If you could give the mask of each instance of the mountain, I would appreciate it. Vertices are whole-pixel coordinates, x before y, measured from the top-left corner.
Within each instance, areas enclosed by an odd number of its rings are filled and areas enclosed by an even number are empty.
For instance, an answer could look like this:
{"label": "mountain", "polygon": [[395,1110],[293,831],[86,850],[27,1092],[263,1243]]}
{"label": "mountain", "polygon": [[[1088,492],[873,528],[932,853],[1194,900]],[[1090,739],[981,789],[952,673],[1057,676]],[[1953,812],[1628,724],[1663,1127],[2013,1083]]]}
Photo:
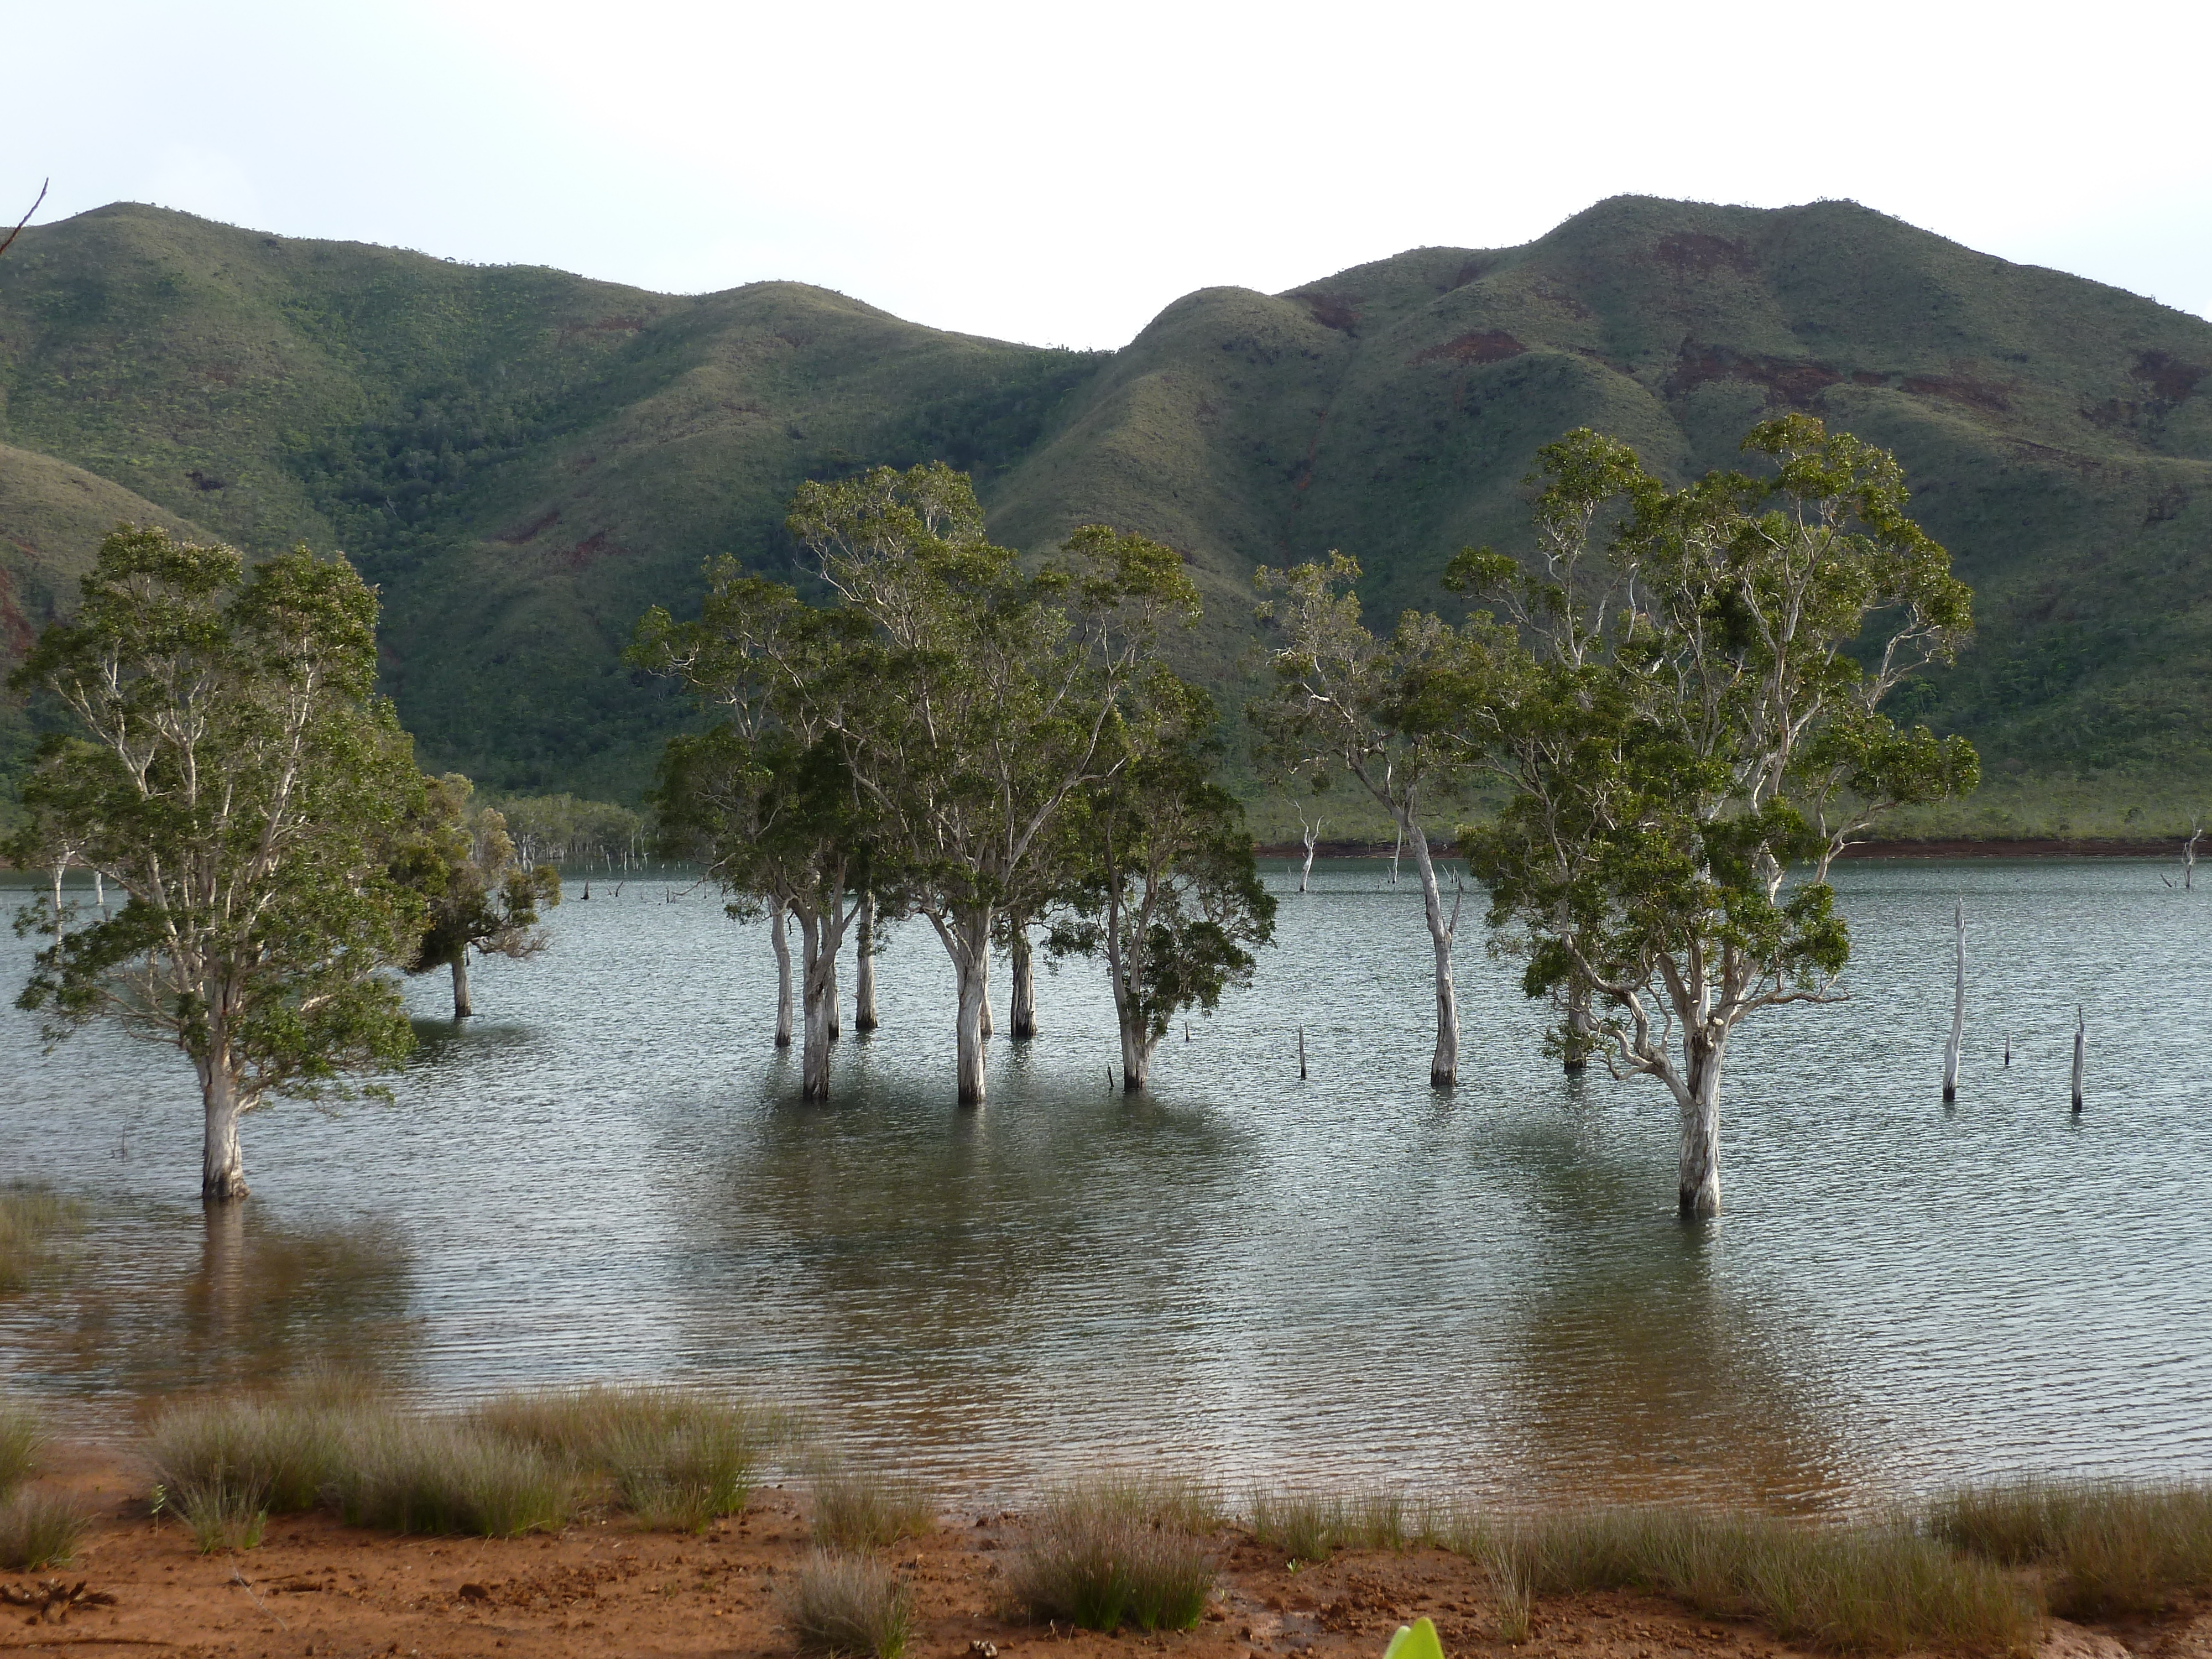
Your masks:
{"label": "mountain", "polygon": [[1672,479],[1731,462],[1741,431],[1768,413],[1801,408],[1899,453],[1922,519],[1978,592],[1977,647],[1917,693],[1922,717],[1983,745],[2000,817],[2039,799],[2166,802],[2212,781],[2204,713],[2212,652],[2212,325],[2115,289],[1987,257],[1847,202],[1764,211],[1624,197],[1600,204],[1525,247],[1415,250],[1276,295],[1216,288],[1179,299],[1119,353],[1067,353],[927,330],[826,290],[769,283],[699,297],[658,295],[535,268],[475,268],[394,250],[271,237],[125,204],[26,233],[0,268],[0,649],[52,613],[112,516],[151,518],[262,551],[296,540],[348,549],[386,595],[386,678],[429,765],[459,767],[496,787],[632,792],[680,709],[618,663],[631,622],[651,602],[683,609],[702,558],[726,550],[770,570],[790,567],[781,507],[799,479],[937,456],[974,472],[1000,540],[1035,550],[1096,520],[1146,532],[1182,550],[1208,601],[1189,664],[1236,698],[1253,568],[1344,549],[1362,559],[1372,620],[1443,602],[1435,575],[1462,544],[1521,544],[1521,481],[1538,446],[1577,424],[1614,432]]}

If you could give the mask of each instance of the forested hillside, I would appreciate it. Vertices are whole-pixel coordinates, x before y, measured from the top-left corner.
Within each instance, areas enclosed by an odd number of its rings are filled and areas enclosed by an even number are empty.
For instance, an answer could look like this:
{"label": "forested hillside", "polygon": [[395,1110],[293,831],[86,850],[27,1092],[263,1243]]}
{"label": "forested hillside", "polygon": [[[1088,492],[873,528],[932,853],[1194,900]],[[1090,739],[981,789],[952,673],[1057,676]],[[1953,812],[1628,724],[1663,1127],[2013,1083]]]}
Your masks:
{"label": "forested hillside", "polygon": [[1670,478],[1731,461],[1735,440],[1761,414],[1796,407],[1899,451],[1916,489],[1915,510],[1977,591],[1981,636],[1959,667],[1921,692],[1925,717],[1983,745],[1998,816],[2044,795],[2168,803],[2212,781],[2203,720],[2212,650],[2212,325],[2113,289],[1981,255],[1848,203],[1763,211],[1617,198],[1520,249],[1419,249],[1277,295],[1212,289],[1178,300],[1120,353],[1078,355],[919,328],[829,291],[771,283],[700,297],[662,296],[532,268],[471,268],[390,249],[283,240],[127,204],[26,233],[0,266],[0,615],[9,650],[68,598],[100,533],[125,515],[225,538],[257,554],[299,540],[346,548],[386,592],[385,678],[432,768],[459,767],[495,788],[634,792],[676,707],[619,665],[632,620],[651,602],[685,607],[702,558],[727,550],[763,568],[789,565],[782,504],[799,480],[939,456],[975,473],[999,538],[1035,550],[1095,519],[1148,533],[1184,551],[1209,605],[1194,667],[1231,686],[1249,626],[1251,568],[1343,548],[1363,561],[1374,617],[1443,602],[1435,575],[1465,542],[1516,545],[1525,510],[1517,489],[1536,446],[1580,423],[1621,435]]}

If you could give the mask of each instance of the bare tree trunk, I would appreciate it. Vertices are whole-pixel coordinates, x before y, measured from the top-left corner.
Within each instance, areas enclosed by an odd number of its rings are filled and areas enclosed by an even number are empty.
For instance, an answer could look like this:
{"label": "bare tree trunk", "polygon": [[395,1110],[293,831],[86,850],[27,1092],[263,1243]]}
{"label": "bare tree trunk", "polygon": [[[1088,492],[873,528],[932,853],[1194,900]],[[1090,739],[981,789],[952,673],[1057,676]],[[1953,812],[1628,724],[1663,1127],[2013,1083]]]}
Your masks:
{"label": "bare tree trunk", "polygon": [[1431,1079],[1432,1086],[1451,1087],[1455,1081],[1459,1036],[1452,953],[1458,906],[1448,921],[1442,908],[1440,890],[1425,835],[1417,823],[1402,817],[1401,825],[1414,852],[1433,948],[1437,1033],[1432,1057]]}
{"label": "bare tree trunk", "polygon": [[1956,1101],[1962,1042],[1966,996],[1966,931],[1962,897],[1954,904],[1954,922],[1956,944],[1954,1018],[1944,1058],[1943,1100],[1947,1104]]}
{"label": "bare tree trunk", "polygon": [[842,1040],[841,993],[836,952],[828,953],[827,969],[826,1016],[828,1040],[833,1043]]}
{"label": "bare tree trunk", "polygon": [[470,1018],[473,1012],[467,974],[465,945],[455,954],[450,963],[454,1018]]}
{"label": "bare tree trunk", "polygon": [[1400,823],[1397,831],[1391,866],[1390,884],[1395,889],[1399,885],[1401,860],[1404,842],[1404,827]]}
{"label": "bare tree trunk", "polygon": [[70,860],[65,855],[53,865],[51,872],[53,942],[58,973],[65,933],[63,890],[64,877]]}
{"label": "bare tree trunk", "polygon": [[981,1106],[985,1103],[984,1040],[988,1034],[988,975],[992,914],[988,906],[955,913],[949,925],[939,923],[940,932],[955,966],[957,988],[957,1097],[962,1106]]}
{"label": "bare tree trunk", "polygon": [[1011,959],[1010,1026],[1012,1036],[1017,1039],[1033,1038],[1036,1032],[1033,952],[1025,920],[1018,921],[1012,933]]}
{"label": "bare tree trunk", "polygon": [[1563,1066],[1565,1075],[1580,1075],[1587,1071],[1588,1057],[1595,1047],[1592,992],[1588,985],[1577,981],[1571,982],[1568,995],[1568,1040]]}
{"label": "bare tree trunk", "polygon": [[2195,848],[2202,836],[2201,822],[2192,821],[2192,834],[2185,848],[2185,890],[2193,890],[2193,869],[2196,860]]}
{"label": "bare tree trunk", "polygon": [[1136,1092],[1147,1088],[1149,1081],[1149,1069],[1157,1048],[1157,1040],[1145,1027],[1141,1021],[1133,1024],[1125,1019],[1119,1024],[1122,1063],[1122,1087],[1125,1092]]}
{"label": "bare tree trunk", "polygon": [[1707,1218],[1720,1212],[1721,1202],[1717,1098],[1723,1049],[1719,1042],[1709,1047],[1692,1039],[1686,1088],[1677,1092],[1680,1116],[1677,1200],[1682,1218]]}
{"label": "bare tree trunk", "polygon": [[791,1046],[793,1029],[793,980],[791,956],[786,925],[787,907],[781,898],[770,898],[769,912],[772,946],[778,967],[778,999],[775,1043],[780,1049]]}
{"label": "bare tree trunk", "polygon": [[1316,846],[1322,826],[1322,820],[1317,817],[1310,826],[1306,822],[1301,810],[1300,814],[1305,854],[1298,890],[1302,894],[1308,891]]}
{"label": "bare tree trunk", "polygon": [[2085,1064],[2086,1024],[2084,1013],[2077,1007],[2077,1029],[2074,1041],[2072,1073],[2072,1109],[2077,1113],[2083,1109],[2083,1087]]}
{"label": "bare tree trunk", "polygon": [[226,1203],[247,1197],[250,1190],[244,1178],[239,1127],[241,1108],[235,1078],[230,1074],[224,1045],[218,1041],[212,1048],[210,1058],[198,1065],[204,1097],[204,1121],[203,1165],[203,1200],[208,1202]]}
{"label": "bare tree trunk", "polygon": [[877,1030],[878,1023],[875,994],[874,957],[874,933],[876,902],[873,892],[864,892],[860,903],[856,945],[855,1030],[864,1033]]}
{"label": "bare tree trunk", "polygon": [[823,948],[820,920],[802,910],[799,916],[801,935],[803,963],[802,1000],[804,1017],[804,1039],[802,1048],[802,1098],[808,1101],[826,1101],[830,1097],[830,1059],[835,994],[835,956]]}

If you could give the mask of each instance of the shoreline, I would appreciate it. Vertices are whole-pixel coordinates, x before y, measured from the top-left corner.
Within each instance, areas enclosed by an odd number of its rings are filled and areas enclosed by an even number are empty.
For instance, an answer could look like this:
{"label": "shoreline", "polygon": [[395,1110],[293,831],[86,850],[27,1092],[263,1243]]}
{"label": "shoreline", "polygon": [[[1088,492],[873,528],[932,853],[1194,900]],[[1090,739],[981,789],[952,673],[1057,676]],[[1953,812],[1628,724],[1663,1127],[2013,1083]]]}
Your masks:
{"label": "shoreline", "polygon": [[[2171,838],[1959,837],[1874,840],[1852,845],[1839,855],[1839,862],[1877,859],[2036,859],[2085,858],[2180,859],[2179,841]],[[1322,840],[1315,844],[1316,859],[1389,860],[1394,850],[1391,842]],[[1255,857],[1303,860],[1306,850],[1302,842],[1255,843]],[[1449,842],[1431,842],[1431,857],[1452,856]]]}

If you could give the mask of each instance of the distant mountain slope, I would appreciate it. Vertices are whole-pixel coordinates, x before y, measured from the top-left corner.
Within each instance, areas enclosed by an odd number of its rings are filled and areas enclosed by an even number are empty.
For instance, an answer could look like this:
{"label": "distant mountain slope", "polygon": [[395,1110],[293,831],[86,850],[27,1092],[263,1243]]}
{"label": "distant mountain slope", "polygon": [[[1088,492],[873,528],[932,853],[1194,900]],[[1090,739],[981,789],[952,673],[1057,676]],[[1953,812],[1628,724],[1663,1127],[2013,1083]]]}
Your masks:
{"label": "distant mountain slope", "polygon": [[1922,694],[1927,718],[1981,741],[1997,778],[2087,774],[2146,787],[2212,776],[2203,720],[2212,652],[2212,325],[2112,289],[1988,258],[1847,203],[1766,211],[1617,198],[1520,249],[1419,249],[1277,295],[1211,289],[1176,301],[1121,353],[1073,355],[925,330],[823,289],[769,283],[699,298],[661,296],[535,269],[477,269],[392,250],[270,238],[148,208],[119,205],[26,234],[0,267],[0,557],[27,622],[67,588],[110,514],[162,514],[259,552],[298,538],[350,550],[386,592],[386,679],[433,765],[459,765],[497,786],[634,789],[677,710],[620,668],[618,648],[646,604],[686,602],[700,559],[726,549],[768,568],[788,563],[781,507],[799,478],[940,456],[975,472],[1000,538],[1035,550],[1096,519],[1147,532],[1185,551],[1209,603],[1192,665],[1231,689],[1249,626],[1250,568],[1346,548],[1366,565],[1376,617],[1443,602],[1434,575],[1464,542],[1518,546],[1525,510],[1517,489],[1537,446],[1577,423],[1616,432],[1673,477],[1729,462],[1743,428],[1770,411],[1806,408],[1901,453],[1922,514],[1978,591],[1981,641],[1960,667]]}

